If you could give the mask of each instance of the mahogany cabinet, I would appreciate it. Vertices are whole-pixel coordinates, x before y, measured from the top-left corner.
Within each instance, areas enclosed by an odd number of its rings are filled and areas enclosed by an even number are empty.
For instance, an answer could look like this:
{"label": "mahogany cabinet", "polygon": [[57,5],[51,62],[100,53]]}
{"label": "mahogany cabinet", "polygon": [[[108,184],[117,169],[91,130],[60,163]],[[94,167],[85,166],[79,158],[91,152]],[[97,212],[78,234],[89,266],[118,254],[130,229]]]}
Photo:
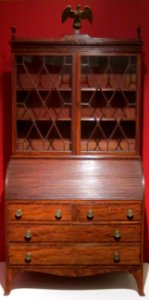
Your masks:
{"label": "mahogany cabinet", "polygon": [[10,292],[14,275],[20,271],[37,271],[64,276],[88,276],[107,272],[122,271],[132,272],[136,279],[140,295],[143,295],[143,280],[142,276],[143,256],[144,194],[144,180],[141,157],[141,104],[143,100],[141,93],[141,43],[140,39],[121,40],[92,38],[87,35],[74,34],[63,37],[57,40],[12,39],[11,43],[13,69],[12,74],[12,121],[12,154],[7,170],[5,188],[6,233],[7,261],[5,295]]}

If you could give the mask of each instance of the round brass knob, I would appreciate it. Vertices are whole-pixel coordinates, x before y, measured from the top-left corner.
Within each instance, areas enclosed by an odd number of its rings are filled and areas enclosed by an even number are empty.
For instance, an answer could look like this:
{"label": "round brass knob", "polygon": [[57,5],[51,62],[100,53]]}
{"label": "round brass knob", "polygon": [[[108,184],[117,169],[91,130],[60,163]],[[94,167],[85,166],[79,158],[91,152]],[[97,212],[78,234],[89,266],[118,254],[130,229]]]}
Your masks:
{"label": "round brass knob", "polygon": [[61,210],[57,210],[55,213],[55,218],[57,219],[61,219],[62,217],[62,211]]}
{"label": "round brass knob", "polygon": [[115,240],[119,240],[121,238],[121,234],[119,230],[115,230],[114,235]]}
{"label": "round brass knob", "polygon": [[18,220],[19,219],[22,217],[22,210],[21,209],[17,209],[16,214],[15,212],[15,216]]}
{"label": "round brass knob", "polygon": [[134,218],[134,213],[132,209],[128,209],[127,216],[128,219],[131,220]]}
{"label": "round brass knob", "polygon": [[90,210],[92,209],[88,210],[87,214],[87,218],[90,220],[93,219],[94,215],[92,210]]}
{"label": "round brass knob", "polygon": [[24,237],[25,237],[26,240],[30,240],[32,236],[32,234],[30,230],[27,230]]}
{"label": "round brass knob", "polygon": [[32,255],[31,252],[27,252],[25,256],[25,261],[26,263],[30,263],[32,259]]}
{"label": "round brass knob", "polygon": [[116,251],[113,255],[113,260],[116,264],[117,263],[120,261],[120,254],[117,252]]}

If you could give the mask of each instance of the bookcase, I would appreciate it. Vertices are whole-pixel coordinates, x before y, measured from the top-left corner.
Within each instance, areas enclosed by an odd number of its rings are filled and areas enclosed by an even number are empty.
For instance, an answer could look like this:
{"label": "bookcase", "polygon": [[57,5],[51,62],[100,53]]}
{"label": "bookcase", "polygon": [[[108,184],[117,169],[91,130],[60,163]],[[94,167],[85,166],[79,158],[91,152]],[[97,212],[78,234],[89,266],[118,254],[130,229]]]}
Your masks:
{"label": "bookcase", "polygon": [[[106,53],[101,49],[105,42],[101,40],[95,42],[94,50],[91,42],[95,41],[91,38],[85,39],[91,43],[82,48],[76,47],[77,51],[73,49],[67,44],[67,52],[65,49],[56,53],[53,52],[52,43],[49,51],[45,53],[35,52],[29,52],[15,56],[15,67],[16,71],[14,81],[15,90],[14,95],[14,127],[15,133],[13,141],[13,152],[18,153],[29,154],[37,152],[45,153],[78,154],[119,154],[134,155],[139,152],[139,136],[140,122],[139,118],[140,106],[139,96],[140,90],[140,58],[136,53],[130,52],[123,52],[122,48],[126,48],[127,44],[123,46],[115,55],[111,50]],[[63,40],[57,48],[64,46]],[[41,42],[41,46],[46,47],[46,43]],[[106,48],[112,48],[112,45],[107,45]],[[27,47],[30,44],[26,41]],[[138,45],[134,43],[134,47]]]}

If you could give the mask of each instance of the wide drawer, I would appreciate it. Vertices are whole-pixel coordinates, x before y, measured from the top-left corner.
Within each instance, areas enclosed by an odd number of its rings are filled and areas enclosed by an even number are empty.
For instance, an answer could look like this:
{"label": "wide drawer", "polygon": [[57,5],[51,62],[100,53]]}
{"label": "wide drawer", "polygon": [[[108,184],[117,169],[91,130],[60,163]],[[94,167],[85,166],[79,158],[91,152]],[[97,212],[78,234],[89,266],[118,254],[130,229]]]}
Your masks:
{"label": "wide drawer", "polygon": [[58,204],[53,205],[47,204],[41,205],[43,204],[30,204],[32,203],[25,204],[19,203],[15,204],[11,203],[13,204],[8,204],[7,209],[8,217],[8,221],[12,221],[16,220],[23,221],[53,221],[57,220],[62,221],[71,221],[73,217],[72,206],[73,205],[62,204],[58,205]]}
{"label": "wide drawer", "polygon": [[96,244],[71,244],[65,245],[59,244],[55,245],[51,244],[43,246],[34,245],[30,245],[26,246],[22,245],[11,244],[9,245],[8,254],[9,264],[12,265],[52,265],[97,265],[111,265],[115,264],[128,265],[135,265],[140,264],[141,260],[141,249],[139,244],[132,245],[130,244],[125,244],[125,246],[104,245]]}
{"label": "wide drawer", "polygon": [[79,216],[79,220],[81,221],[85,221],[89,220],[94,222],[107,221],[118,221],[122,220],[126,221],[127,220],[132,221],[132,220],[136,221],[140,221],[142,218],[142,207],[141,203],[135,204],[134,205],[131,201],[129,205],[129,203],[125,204],[114,204],[88,205],[80,205],[78,208]]}
{"label": "wide drawer", "polygon": [[57,225],[49,224],[51,225],[43,224],[38,225],[34,224],[19,224],[8,224],[8,240],[11,242],[71,242],[116,242],[114,241],[121,242],[136,242],[141,240],[141,224],[134,224],[126,225],[122,224],[92,225],[84,225],[86,224],[81,225],[75,224],[67,225],[63,224]]}

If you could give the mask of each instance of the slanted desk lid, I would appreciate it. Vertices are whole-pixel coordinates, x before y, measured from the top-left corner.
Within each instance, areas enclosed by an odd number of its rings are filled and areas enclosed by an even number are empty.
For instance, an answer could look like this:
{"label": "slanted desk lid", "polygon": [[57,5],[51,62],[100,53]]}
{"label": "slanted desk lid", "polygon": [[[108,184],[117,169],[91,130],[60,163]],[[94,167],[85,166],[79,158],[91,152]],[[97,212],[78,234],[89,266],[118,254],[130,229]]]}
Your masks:
{"label": "slanted desk lid", "polygon": [[141,200],[144,196],[144,182],[141,161],[138,159],[85,159],[61,159],[19,158],[12,158],[9,163],[7,171],[6,179],[5,196],[6,200],[13,199],[28,199],[26,200],[35,199],[86,199],[84,200],[93,199],[110,199],[119,200],[124,199]]}

